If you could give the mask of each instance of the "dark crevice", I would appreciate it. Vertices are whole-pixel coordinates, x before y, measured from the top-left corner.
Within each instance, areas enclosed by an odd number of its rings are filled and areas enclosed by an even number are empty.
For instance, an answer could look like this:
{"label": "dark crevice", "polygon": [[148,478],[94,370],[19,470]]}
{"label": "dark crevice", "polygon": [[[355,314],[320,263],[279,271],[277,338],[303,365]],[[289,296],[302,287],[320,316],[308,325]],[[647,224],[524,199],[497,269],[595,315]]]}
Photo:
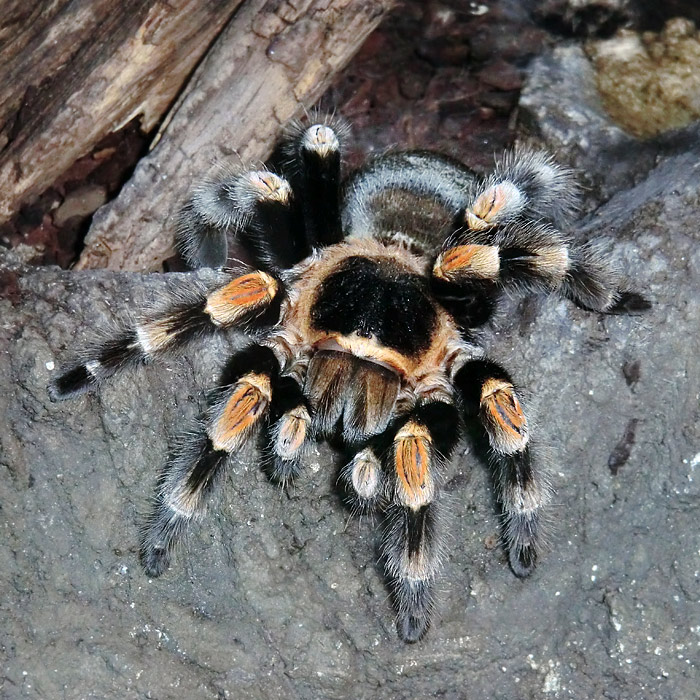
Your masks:
{"label": "dark crevice", "polygon": [[7,248],[29,247],[28,263],[36,265],[58,265],[66,270],[79,258],[95,210],[116,196],[125,182],[129,179],[139,161],[147,152],[152,133],[145,134],[140,130],[139,121],[136,117],[121,129],[105,137],[87,155],[80,158],[47,189],[33,201],[23,205],[17,215],[0,227],[0,245]]}
{"label": "dark crevice", "polygon": [[632,13],[608,7],[610,6],[592,4],[575,10],[569,8],[561,12],[536,12],[535,15],[542,27],[552,34],[567,38],[593,38],[604,39],[612,37],[618,30],[632,24],[633,20]]}

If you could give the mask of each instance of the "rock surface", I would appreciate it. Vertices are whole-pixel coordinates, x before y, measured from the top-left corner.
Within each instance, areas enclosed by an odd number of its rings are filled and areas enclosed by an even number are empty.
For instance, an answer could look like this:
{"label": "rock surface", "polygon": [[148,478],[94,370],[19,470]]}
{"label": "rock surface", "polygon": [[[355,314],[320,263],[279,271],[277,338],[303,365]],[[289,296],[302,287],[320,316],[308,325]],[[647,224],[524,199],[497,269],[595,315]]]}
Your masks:
{"label": "rock surface", "polygon": [[[193,530],[168,574],[149,581],[137,562],[138,530],[158,471],[176,434],[193,418],[231,343],[225,341],[193,348],[185,357],[121,375],[95,395],[56,405],[49,402],[45,386],[93,331],[161,295],[174,277],[103,272],[74,272],[6,266],[1,279],[3,377],[0,500],[0,585],[2,673],[0,695],[9,698],[424,698],[691,698],[697,694],[697,657],[700,644],[700,537],[697,526],[700,497],[700,370],[695,343],[700,334],[699,157],[697,130],[674,147],[629,139],[624,150],[609,150],[599,138],[600,122],[580,122],[543,92],[531,89],[558,60],[550,55],[533,68],[526,105],[538,134],[562,156],[585,166],[590,179],[609,184],[590,193],[580,236],[608,236],[633,288],[647,293],[653,310],[637,318],[587,314],[556,298],[523,303],[501,319],[485,345],[530,391],[541,442],[550,445],[554,488],[550,549],[531,578],[517,581],[505,563],[485,465],[466,442],[447,490],[451,505],[449,548],[435,623],[424,642],[407,647],[396,638],[392,611],[375,559],[376,531],[370,519],[352,520],[335,493],[336,466],[325,445],[312,455],[305,474],[288,494],[269,483],[248,454],[230,474],[217,507]],[[572,133],[576,140],[556,142],[556,133]],[[617,186],[597,175],[618,172]]]}

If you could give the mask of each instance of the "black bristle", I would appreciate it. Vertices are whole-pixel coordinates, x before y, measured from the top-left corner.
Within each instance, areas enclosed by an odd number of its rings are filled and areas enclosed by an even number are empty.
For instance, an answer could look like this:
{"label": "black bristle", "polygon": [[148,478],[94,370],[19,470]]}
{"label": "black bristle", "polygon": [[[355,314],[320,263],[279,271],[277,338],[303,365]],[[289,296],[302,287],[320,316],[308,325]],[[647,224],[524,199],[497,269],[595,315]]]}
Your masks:
{"label": "black bristle", "polygon": [[279,375],[279,362],[271,348],[255,344],[235,354],[229,359],[221,373],[219,381],[219,385],[223,387],[234,383],[245,374],[253,372],[266,374],[270,377],[274,385]]}
{"label": "black bristle", "polygon": [[435,401],[420,405],[413,414],[417,420],[427,427],[430,433],[434,448],[444,457],[449,457],[459,438],[460,432],[460,422],[458,410],[454,405]]}
{"label": "black bristle", "polygon": [[223,227],[217,227],[207,222],[191,201],[181,210],[178,220],[175,241],[177,251],[190,269],[207,268],[221,268],[226,265],[228,258],[228,249],[227,230]]}
{"label": "black bristle", "polygon": [[55,402],[72,398],[80,395],[88,391],[93,388],[96,382],[94,377],[87,369],[85,364],[81,364],[62,374],[49,385],[48,390],[50,399]]}
{"label": "black bristle", "polygon": [[145,357],[137,341],[136,332],[129,330],[106,340],[100,345],[95,354],[99,366],[95,371],[98,379],[102,379],[112,375],[118,370],[130,364],[137,364],[144,361]]}
{"label": "black bristle", "polygon": [[209,489],[217,473],[228,457],[228,453],[214,448],[210,439],[208,439],[198,459],[192,466],[188,474],[186,482],[186,488],[193,492],[201,490],[205,492]]}
{"label": "black bristle", "polygon": [[612,306],[606,310],[606,313],[613,314],[633,314],[646,312],[652,308],[652,303],[647,298],[640,294],[633,292],[626,292],[624,291],[619,293],[617,298]]}

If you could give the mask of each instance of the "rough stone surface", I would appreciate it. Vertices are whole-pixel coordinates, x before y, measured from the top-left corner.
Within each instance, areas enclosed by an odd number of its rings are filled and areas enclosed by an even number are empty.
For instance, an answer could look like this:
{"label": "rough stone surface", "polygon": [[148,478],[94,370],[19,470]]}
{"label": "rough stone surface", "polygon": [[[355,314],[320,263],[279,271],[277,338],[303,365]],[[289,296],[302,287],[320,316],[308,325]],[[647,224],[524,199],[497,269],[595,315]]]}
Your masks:
{"label": "rough stone surface", "polygon": [[582,47],[577,44],[564,44],[538,57],[531,63],[528,80],[521,94],[519,116],[523,131],[577,169],[587,190],[587,197],[584,206],[589,210],[619,191],[632,187],[646,177],[659,159],[695,147],[697,139],[697,128],[690,128],[667,132],[653,139],[639,140],[610,119],[604,108],[596,86],[595,72]]}
{"label": "rough stone surface", "polygon": [[639,137],[652,136],[674,128],[684,127],[700,118],[700,34],[691,20],[676,18],[667,22],[662,31],[640,33],[624,29],[610,39],[589,42],[587,50],[595,68],[597,86],[607,112],[628,131]]}
{"label": "rough stone surface", "polygon": [[550,445],[555,498],[551,507],[551,548],[531,578],[521,581],[512,576],[497,541],[498,525],[490,493],[488,470],[466,442],[447,492],[452,506],[448,555],[440,583],[442,592],[434,625],[425,641],[408,648],[397,640],[386,590],[374,561],[376,534],[369,519],[351,519],[334,492],[336,469],[325,446],[312,455],[304,476],[287,495],[266,481],[251,455],[242,455],[208,520],[194,528],[169,573],[151,581],[138,568],[137,533],[158,471],[176,433],[194,417],[230,343],[194,347],[185,358],[121,375],[95,395],[56,405],[49,403],[45,385],[98,326],[162,294],[175,277],[6,267],[0,277],[3,367],[0,415],[4,425],[0,457],[0,552],[1,664],[0,695],[9,698],[496,698],[554,698],[675,699],[696,697],[700,638],[700,537],[697,526],[700,497],[700,371],[695,343],[700,331],[699,164],[697,129],[688,147],[642,146],[649,167],[639,169],[639,144],[632,139],[620,152],[601,147],[600,122],[566,124],[566,110],[548,111],[548,92],[536,98],[530,85],[528,106],[540,135],[571,133],[590,144],[579,152],[578,141],[559,142],[558,154],[586,165],[589,173],[619,172],[620,181],[600,207],[601,189],[589,193],[590,216],[579,226],[581,236],[607,235],[634,288],[648,292],[654,308],[640,318],[586,314],[554,298],[511,306],[486,345],[530,391],[541,443]]}

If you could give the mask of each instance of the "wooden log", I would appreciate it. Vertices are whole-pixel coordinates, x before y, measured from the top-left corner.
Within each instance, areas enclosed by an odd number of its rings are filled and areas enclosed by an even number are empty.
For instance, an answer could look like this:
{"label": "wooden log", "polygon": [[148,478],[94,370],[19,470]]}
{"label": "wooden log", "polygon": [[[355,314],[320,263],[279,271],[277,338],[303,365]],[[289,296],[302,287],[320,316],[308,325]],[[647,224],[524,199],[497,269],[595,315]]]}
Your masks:
{"label": "wooden log", "polygon": [[205,52],[242,0],[218,0],[206,3],[199,0],[53,0],[10,0],[4,4],[0,28],[0,181],[3,185],[0,195],[0,224],[10,218],[22,205],[49,187],[75,160],[89,152],[102,138],[140,115],[143,131],[150,131],[160,120]]}
{"label": "wooden log", "polygon": [[159,270],[172,252],[175,217],[193,183],[205,176],[214,164],[226,158],[258,163],[267,157],[282,125],[320,97],[337,71],[344,66],[391,6],[394,0],[299,0],[295,3],[266,0],[247,0],[240,8],[195,73],[181,99],[170,112],[150,154],[142,160],[116,200],[96,212],[78,267],[141,270]]}

